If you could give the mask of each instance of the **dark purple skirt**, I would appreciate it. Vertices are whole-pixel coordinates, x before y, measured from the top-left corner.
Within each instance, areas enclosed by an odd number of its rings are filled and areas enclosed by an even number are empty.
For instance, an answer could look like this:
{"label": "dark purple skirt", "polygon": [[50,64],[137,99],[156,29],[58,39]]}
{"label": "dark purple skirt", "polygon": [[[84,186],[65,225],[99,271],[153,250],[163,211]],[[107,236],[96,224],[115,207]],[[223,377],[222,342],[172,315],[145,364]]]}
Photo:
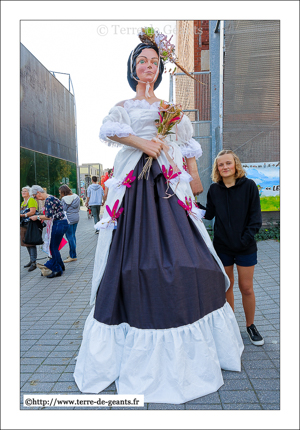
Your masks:
{"label": "dark purple skirt", "polygon": [[134,171],[136,178],[131,187],[127,189],[121,206],[125,209],[118,219],[117,229],[114,231],[106,268],[99,286],[96,299],[94,317],[97,321],[110,325],[118,325],[126,322],[132,327],[143,329],[161,329],[174,328],[193,323],[211,312],[224,306],[225,302],[225,281],[223,273],[207,247],[197,228],[184,209],[179,205],[177,196],[165,199],[166,182],[157,161],[154,159],[148,180],[137,180],[147,158],[144,153]]}

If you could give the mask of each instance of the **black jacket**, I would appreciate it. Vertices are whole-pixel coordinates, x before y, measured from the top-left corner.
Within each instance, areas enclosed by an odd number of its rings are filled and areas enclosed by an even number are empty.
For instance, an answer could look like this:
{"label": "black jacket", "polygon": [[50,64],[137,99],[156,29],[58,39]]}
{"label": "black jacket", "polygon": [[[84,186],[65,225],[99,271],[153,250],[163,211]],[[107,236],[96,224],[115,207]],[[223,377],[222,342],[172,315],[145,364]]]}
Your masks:
{"label": "black jacket", "polygon": [[200,205],[204,209],[206,210],[205,219],[210,220],[215,217],[213,244],[217,252],[223,253],[229,255],[239,254],[246,255],[256,252],[257,248],[254,236],[259,230],[262,224],[260,201],[258,189],[254,181],[245,177],[236,180],[236,184],[234,186],[227,188],[222,181],[218,183],[213,183],[210,187],[207,196],[207,203],[206,208]]}

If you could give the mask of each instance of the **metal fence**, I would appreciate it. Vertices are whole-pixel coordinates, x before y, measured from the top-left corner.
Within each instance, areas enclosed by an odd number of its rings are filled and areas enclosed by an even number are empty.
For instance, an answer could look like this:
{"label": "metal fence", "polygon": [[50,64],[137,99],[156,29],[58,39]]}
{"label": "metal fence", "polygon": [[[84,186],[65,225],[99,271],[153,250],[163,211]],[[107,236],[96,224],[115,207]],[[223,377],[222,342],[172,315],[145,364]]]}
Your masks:
{"label": "metal fence", "polygon": [[170,101],[181,104],[185,113],[191,120],[193,127],[193,138],[200,143],[203,153],[201,157],[197,160],[199,174],[205,191],[196,199],[205,205],[207,192],[211,183],[212,157],[212,137],[211,114],[211,76],[210,72],[197,72],[192,73],[198,81],[192,79],[183,73],[176,73],[170,77]]}
{"label": "metal fence", "polygon": [[237,20],[233,21],[227,20],[225,24],[224,96],[224,111],[223,144],[224,149],[231,149],[235,151],[242,162],[258,162],[279,161],[280,142],[279,137],[280,126],[279,122],[280,116],[280,20]]}

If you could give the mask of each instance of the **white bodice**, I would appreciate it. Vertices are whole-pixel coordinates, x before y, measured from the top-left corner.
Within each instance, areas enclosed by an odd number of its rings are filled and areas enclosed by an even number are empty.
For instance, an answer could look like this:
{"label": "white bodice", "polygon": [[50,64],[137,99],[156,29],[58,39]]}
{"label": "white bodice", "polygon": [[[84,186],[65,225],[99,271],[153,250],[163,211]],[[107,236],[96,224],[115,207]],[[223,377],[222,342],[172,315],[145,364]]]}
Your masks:
{"label": "white bodice", "polygon": [[157,102],[150,104],[145,100],[127,100],[124,104],[124,108],[127,112],[130,119],[131,127],[133,131],[137,136],[150,140],[157,135],[157,130],[155,120],[159,118],[158,112],[159,102]]}
{"label": "white bodice", "polygon": [[[158,112],[160,102],[156,102],[151,104],[145,100],[126,100],[123,106],[115,106],[110,110],[108,115],[103,120],[103,124],[100,130],[100,139],[109,146],[119,147],[123,145],[108,138],[111,136],[126,137],[130,135],[135,135],[150,140],[157,135],[157,130],[155,120],[159,118]],[[177,127],[176,133],[176,126],[171,130],[175,133],[168,136],[166,141],[175,141],[180,148],[183,156],[189,158],[194,157],[199,158],[202,154],[202,150],[200,144],[192,138],[193,132],[193,128],[191,122],[185,114]]]}

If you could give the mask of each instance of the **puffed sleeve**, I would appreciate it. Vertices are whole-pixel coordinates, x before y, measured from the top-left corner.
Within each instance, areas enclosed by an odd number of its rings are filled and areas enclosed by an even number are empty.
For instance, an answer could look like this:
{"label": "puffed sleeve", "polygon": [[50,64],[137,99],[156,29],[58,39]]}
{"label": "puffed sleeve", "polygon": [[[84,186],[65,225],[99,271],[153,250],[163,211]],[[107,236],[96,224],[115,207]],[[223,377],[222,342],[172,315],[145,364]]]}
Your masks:
{"label": "puffed sleeve", "polygon": [[103,142],[109,146],[115,147],[119,147],[123,146],[122,144],[109,139],[109,136],[127,137],[130,135],[136,135],[131,127],[131,123],[130,118],[126,110],[121,106],[114,106],[109,112],[108,116],[104,117],[100,132],[99,137]]}
{"label": "puffed sleeve", "polygon": [[185,114],[177,126],[177,134],[178,140],[177,142],[180,147],[183,156],[187,158],[193,158],[191,157],[199,158],[202,154],[202,149],[200,144],[196,140],[192,138],[193,132],[193,127],[191,122],[189,118]]}

